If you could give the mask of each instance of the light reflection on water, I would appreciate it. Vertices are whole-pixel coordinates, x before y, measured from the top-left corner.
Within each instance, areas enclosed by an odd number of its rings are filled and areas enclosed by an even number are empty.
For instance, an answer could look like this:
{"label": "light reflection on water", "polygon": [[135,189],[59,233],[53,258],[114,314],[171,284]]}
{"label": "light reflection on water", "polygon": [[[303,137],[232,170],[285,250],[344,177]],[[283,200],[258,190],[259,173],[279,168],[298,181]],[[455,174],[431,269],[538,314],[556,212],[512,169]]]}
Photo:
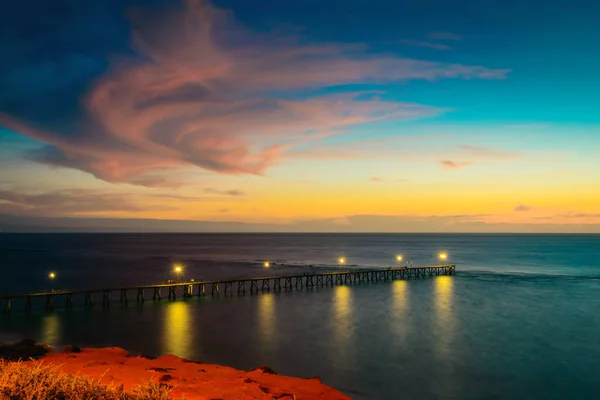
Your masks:
{"label": "light reflection on water", "polygon": [[192,336],[191,328],[194,324],[192,313],[192,304],[185,301],[175,301],[167,305],[165,309],[166,315],[164,329],[163,344],[163,354],[173,354],[180,357],[189,358],[193,350]]}
{"label": "light reflection on water", "polygon": [[452,276],[439,276],[434,279],[434,296],[436,319],[436,324],[435,328],[437,332],[436,349],[439,357],[444,358],[448,357],[448,353],[450,349],[454,327],[455,320],[453,316],[453,287],[454,281]]}
{"label": "light reflection on water", "polygon": [[409,291],[408,282],[404,280],[400,280],[392,282],[391,287],[392,294],[391,299],[391,317],[392,330],[396,337],[400,341],[404,341],[407,334],[407,328],[406,313],[409,307]]}
{"label": "light reflection on water", "polygon": [[263,350],[267,352],[271,352],[275,350],[276,346],[276,327],[275,304],[275,297],[273,293],[262,293],[258,299],[258,329],[260,345]]}
{"label": "light reflection on water", "polygon": [[346,368],[351,361],[352,354],[352,342],[354,330],[352,291],[350,287],[346,286],[337,286],[333,288],[333,294],[332,315],[334,323],[333,328],[333,334],[334,354],[332,358],[336,365]]}
{"label": "light reflection on water", "polygon": [[50,346],[54,347],[60,344],[61,336],[61,322],[58,315],[54,313],[43,315],[41,333],[42,338],[41,342]]}

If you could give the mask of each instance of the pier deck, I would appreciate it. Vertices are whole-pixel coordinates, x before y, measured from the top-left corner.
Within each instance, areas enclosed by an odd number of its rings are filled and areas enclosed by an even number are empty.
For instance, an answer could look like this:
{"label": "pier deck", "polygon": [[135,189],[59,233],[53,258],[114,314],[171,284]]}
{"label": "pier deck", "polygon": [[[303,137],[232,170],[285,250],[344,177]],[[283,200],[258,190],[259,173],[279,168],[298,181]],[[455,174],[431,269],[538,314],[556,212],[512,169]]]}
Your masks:
{"label": "pier deck", "polygon": [[[25,312],[32,312],[33,299],[44,298],[45,310],[52,310],[55,304],[54,299],[58,297],[63,299],[65,308],[69,309],[74,306],[74,297],[81,296],[85,307],[90,307],[94,304],[94,300],[98,300],[104,307],[109,307],[112,300],[117,300],[121,303],[127,303],[130,299],[140,303],[146,300],[161,301],[165,289],[168,300],[175,300],[178,295],[187,298],[194,296],[205,296],[209,291],[212,296],[233,294],[235,292],[240,295],[265,291],[291,290],[295,288],[305,288],[385,281],[401,279],[423,278],[428,276],[451,275],[455,273],[457,267],[453,264],[420,267],[404,267],[377,269],[350,269],[312,274],[272,276],[206,281],[191,281],[89,290],[56,290],[43,292],[1,296],[4,312],[9,312],[11,308],[11,301],[19,299],[25,302],[24,308]],[[118,294],[114,298],[110,297],[113,293]]]}

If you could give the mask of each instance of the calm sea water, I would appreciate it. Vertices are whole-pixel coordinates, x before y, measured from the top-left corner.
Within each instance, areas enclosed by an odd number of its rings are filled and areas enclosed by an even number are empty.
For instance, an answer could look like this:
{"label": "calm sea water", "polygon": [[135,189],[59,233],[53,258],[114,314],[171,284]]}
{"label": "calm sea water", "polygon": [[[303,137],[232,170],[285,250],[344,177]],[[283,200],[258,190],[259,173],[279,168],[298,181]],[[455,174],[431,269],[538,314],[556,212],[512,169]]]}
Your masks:
{"label": "calm sea water", "polygon": [[[0,316],[0,340],[8,341],[28,337],[53,345],[118,346],[152,355],[170,354],[248,369],[265,363],[283,374],[319,378],[356,399],[597,399],[600,392],[600,235],[378,235],[374,234],[334,235],[199,234],[195,235],[55,234],[24,235],[0,234],[1,294],[53,288],[108,287],[170,280],[173,263],[183,263],[185,276],[202,279],[296,273],[319,269],[335,269],[338,257],[345,256],[350,267],[392,265],[398,253],[417,265],[435,264],[438,251],[447,250],[451,261],[459,266],[457,276],[324,288],[239,297],[234,296],[111,306],[110,310],[77,308],[73,310]],[[262,259],[279,264],[266,271],[261,265]],[[47,272],[56,271],[57,281],[49,283]]]}

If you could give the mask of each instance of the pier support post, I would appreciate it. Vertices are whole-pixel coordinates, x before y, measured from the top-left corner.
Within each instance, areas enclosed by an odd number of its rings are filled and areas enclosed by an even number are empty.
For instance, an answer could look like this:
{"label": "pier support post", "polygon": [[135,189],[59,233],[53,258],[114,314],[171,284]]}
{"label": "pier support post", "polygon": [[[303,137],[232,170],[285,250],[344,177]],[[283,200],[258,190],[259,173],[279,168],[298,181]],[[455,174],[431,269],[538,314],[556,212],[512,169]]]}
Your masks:
{"label": "pier support post", "polygon": [[53,306],[52,305],[52,295],[46,295],[46,299],[45,304],[47,312],[48,311],[52,310]]}
{"label": "pier support post", "polygon": [[127,291],[126,289],[122,289],[121,291],[120,298],[120,303],[123,304],[127,304],[128,302],[127,295]]}
{"label": "pier support post", "polygon": [[70,294],[69,292],[67,295],[66,293],[66,298],[65,305],[67,309],[71,309],[73,305],[72,296],[71,292]]}
{"label": "pier support post", "polygon": [[5,298],[4,300],[3,298],[4,308],[4,312],[6,313],[10,312],[10,309],[11,303],[9,298]]}
{"label": "pier support post", "polygon": [[238,288],[237,293],[240,294],[245,294],[246,289],[245,288],[245,281],[239,281],[238,284]]}
{"label": "pier support post", "polygon": [[269,279],[263,279],[262,282],[262,291],[266,291],[264,290],[270,291],[270,288]]}
{"label": "pier support post", "polygon": [[28,313],[32,311],[32,301],[31,296],[27,296],[25,300],[25,312]]}
{"label": "pier support post", "polygon": [[93,305],[92,296],[91,292],[86,292],[85,295],[85,299],[84,304],[86,307],[90,307]]}
{"label": "pier support post", "polygon": [[161,299],[161,292],[160,287],[155,287],[153,291],[153,301],[159,300],[158,301],[162,300]]}
{"label": "pier support post", "polygon": [[103,292],[103,306],[105,307],[109,307],[110,299],[110,292],[106,290],[104,291]]}
{"label": "pier support post", "polygon": [[143,303],[145,299],[144,298],[144,290],[141,288],[139,288],[137,294],[136,299],[138,303]]}
{"label": "pier support post", "polygon": [[212,284],[212,288],[211,295],[214,296],[215,296],[215,293],[218,297],[219,293],[219,283],[217,282],[213,283]]}

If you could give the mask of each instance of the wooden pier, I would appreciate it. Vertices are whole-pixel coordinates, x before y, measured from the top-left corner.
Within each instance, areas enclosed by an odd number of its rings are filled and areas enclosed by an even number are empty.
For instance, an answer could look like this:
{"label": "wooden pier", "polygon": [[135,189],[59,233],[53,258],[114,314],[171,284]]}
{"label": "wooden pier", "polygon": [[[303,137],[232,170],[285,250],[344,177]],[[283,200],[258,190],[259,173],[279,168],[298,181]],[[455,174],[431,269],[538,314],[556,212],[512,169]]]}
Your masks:
{"label": "wooden pier", "polygon": [[[317,287],[386,281],[402,279],[409,279],[443,275],[451,275],[455,273],[457,267],[453,264],[421,267],[405,267],[378,269],[356,269],[312,274],[273,276],[227,280],[203,281],[191,281],[95,290],[55,290],[46,292],[1,296],[4,312],[11,311],[11,300],[24,300],[24,312],[31,312],[34,299],[42,299],[47,311],[52,310],[55,304],[54,298],[60,298],[67,309],[73,308],[75,296],[82,298],[84,307],[92,307],[96,300],[104,307],[109,307],[110,303],[118,298],[120,303],[125,304],[130,300],[141,303],[150,298],[154,301],[161,301],[164,293],[169,300],[175,300],[178,295],[184,298],[189,298],[193,296],[206,296],[209,292],[211,296],[253,293],[268,291],[277,291]],[[115,295],[114,299],[111,294]]]}

